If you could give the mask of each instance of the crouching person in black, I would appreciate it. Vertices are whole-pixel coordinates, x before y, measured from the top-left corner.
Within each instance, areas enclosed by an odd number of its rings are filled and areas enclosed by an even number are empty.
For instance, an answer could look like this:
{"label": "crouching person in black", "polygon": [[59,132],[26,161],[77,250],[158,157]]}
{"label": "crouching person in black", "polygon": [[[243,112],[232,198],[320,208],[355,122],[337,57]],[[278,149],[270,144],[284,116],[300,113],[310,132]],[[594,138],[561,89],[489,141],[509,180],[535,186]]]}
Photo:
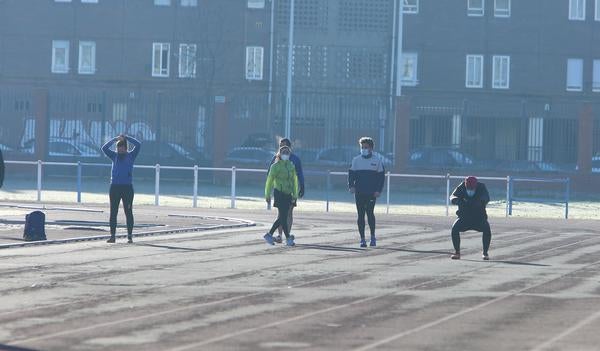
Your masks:
{"label": "crouching person in black", "polygon": [[482,256],[483,260],[489,260],[488,250],[491,242],[491,231],[489,223],[487,219],[486,206],[490,200],[488,191],[485,184],[478,182],[477,178],[473,176],[469,176],[454,190],[450,198],[452,204],[458,205],[457,218],[452,227],[451,235],[455,253],[450,257],[453,259],[460,259],[460,232],[471,230],[482,232],[483,250]]}

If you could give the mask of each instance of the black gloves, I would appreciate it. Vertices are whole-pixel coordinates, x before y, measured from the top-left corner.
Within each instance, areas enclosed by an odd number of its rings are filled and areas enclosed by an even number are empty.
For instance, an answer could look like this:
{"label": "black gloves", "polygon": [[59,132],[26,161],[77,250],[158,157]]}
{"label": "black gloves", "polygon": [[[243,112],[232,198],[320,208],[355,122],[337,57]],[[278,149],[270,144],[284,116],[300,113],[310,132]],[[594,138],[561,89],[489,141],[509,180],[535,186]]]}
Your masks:
{"label": "black gloves", "polygon": [[303,185],[302,187],[301,185],[299,192],[298,196],[300,197],[298,198],[303,198],[305,190]]}

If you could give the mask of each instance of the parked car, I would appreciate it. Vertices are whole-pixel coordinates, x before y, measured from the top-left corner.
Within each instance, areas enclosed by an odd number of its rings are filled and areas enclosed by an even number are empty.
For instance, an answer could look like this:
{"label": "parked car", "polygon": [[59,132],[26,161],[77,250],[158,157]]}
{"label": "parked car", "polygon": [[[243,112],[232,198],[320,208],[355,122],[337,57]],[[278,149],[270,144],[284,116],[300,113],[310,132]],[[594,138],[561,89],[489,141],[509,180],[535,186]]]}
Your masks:
{"label": "parked car", "polygon": [[268,134],[264,133],[254,133],[256,134],[251,134],[247,136],[243,142],[242,141],[241,147],[247,147],[264,148],[262,149],[268,148],[274,145],[275,141],[274,137]]}
{"label": "parked car", "polygon": [[169,166],[178,166],[191,167],[195,165],[202,166],[208,165],[208,159],[200,152],[190,150],[180,144],[172,142],[158,142],[154,140],[141,141],[141,149],[136,161],[136,165],[153,165],[157,164]]}
{"label": "parked car", "polygon": [[457,149],[449,148],[440,148],[432,147],[430,148],[419,148],[412,151],[409,156],[408,165],[413,168],[432,169],[443,171],[460,168],[469,168],[475,166],[476,164],[473,158],[468,154]]}
{"label": "parked car", "polygon": [[276,153],[274,151],[256,147],[236,147],[229,152],[227,156],[225,161],[229,164],[233,166],[238,166],[236,165],[245,166],[254,165],[261,168],[268,168],[273,157]]}
{"label": "parked car", "polygon": [[302,163],[305,164],[312,164],[316,162],[319,151],[318,149],[294,148],[293,153],[300,158]]}
{"label": "parked car", "polygon": [[600,173],[600,156],[593,156],[592,159],[591,168],[592,166],[592,173]]}
{"label": "parked car", "polygon": [[[80,161],[85,162],[96,161],[100,158],[101,154],[100,148],[95,147],[89,144],[68,138],[61,138],[53,137],[48,140],[48,149],[47,153],[49,161],[62,161],[67,162]],[[23,153],[32,154],[35,152],[35,139],[30,139],[18,150]]]}
{"label": "parked car", "polygon": [[[356,146],[341,146],[335,147],[327,148],[320,150],[317,155],[316,160],[317,164],[321,165],[325,165],[337,167],[345,167],[347,168],[351,166],[352,160],[355,157],[360,154],[360,149]],[[389,167],[392,163],[391,159],[388,158],[374,151],[374,156],[382,159],[385,167]]]}
{"label": "parked car", "polygon": [[495,168],[498,171],[510,173],[529,173],[552,172],[558,173],[561,172],[567,172],[574,171],[576,167],[569,165],[559,165],[552,163],[539,161],[517,160],[512,160],[508,161],[502,161],[498,162]]}

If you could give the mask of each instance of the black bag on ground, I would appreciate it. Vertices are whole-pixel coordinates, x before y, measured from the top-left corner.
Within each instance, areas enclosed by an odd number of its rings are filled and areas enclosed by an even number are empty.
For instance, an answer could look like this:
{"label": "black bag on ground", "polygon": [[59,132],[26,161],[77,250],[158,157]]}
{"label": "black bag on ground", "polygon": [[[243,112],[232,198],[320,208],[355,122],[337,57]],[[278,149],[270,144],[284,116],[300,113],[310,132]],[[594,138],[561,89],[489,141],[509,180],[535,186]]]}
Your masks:
{"label": "black bag on ground", "polygon": [[24,233],[22,238],[26,241],[37,241],[46,240],[45,229],[45,214],[40,211],[35,211],[26,215]]}

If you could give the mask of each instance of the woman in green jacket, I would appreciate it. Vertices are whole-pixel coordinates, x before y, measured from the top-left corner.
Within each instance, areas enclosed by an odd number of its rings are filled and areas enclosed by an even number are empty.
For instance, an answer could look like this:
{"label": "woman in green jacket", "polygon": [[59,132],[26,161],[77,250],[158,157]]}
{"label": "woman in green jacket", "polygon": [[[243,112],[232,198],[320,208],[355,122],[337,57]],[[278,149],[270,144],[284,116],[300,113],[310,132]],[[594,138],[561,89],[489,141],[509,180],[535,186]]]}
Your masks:
{"label": "woman in green jacket", "polygon": [[275,162],[271,165],[267,179],[265,189],[265,199],[269,205],[271,202],[271,191],[274,187],[274,207],[278,207],[278,216],[269,232],[264,235],[264,239],[269,245],[274,245],[274,241],[273,234],[278,227],[282,226],[286,239],[287,246],[294,246],[294,236],[289,234],[288,215],[290,210],[298,197],[298,179],[294,165],[289,159],[292,150],[287,146],[284,146],[279,149]]}

